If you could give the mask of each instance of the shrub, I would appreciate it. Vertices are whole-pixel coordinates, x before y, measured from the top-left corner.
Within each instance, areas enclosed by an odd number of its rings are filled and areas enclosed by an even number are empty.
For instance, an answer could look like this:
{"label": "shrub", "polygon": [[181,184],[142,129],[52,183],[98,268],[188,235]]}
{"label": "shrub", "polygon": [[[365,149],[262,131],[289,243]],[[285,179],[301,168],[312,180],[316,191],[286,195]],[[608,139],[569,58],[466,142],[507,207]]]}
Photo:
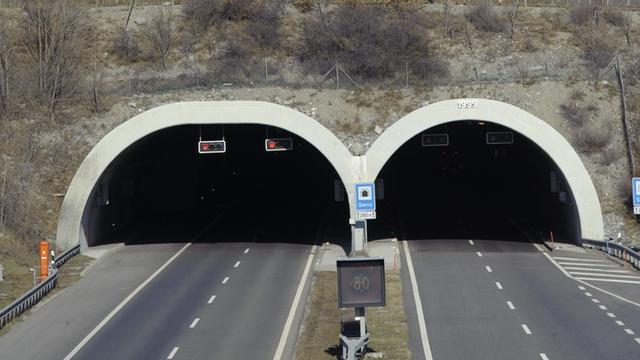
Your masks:
{"label": "shrub", "polygon": [[594,74],[597,77],[600,70],[609,64],[614,56],[616,49],[612,43],[598,36],[593,36],[588,38],[582,38],[585,42],[585,46],[581,57],[587,62],[587,66]]}
{"label": "shrub", "polygon": [[579,6],[574,6],[569,9],[569,19],[573,24],[582,26],[586,25],[592,21],[594,17],[594,12],[598,9],[594,6],[584,5]]}
{"label": "shrub", "polygon": [[173,15],[170,8],[160,8],[156,14],[151,19],[149,23],[143,29],[143,34],[150,46],[151,53],[160,59],[163,69],[166,70],[167,66],[167,59],[175,39],[173,20]]}
{"label": "shrub", "polygon": [[471,7],[465,14],[466,19],[479,30],[483,31],[496,33],[505,31],[507,28],[507,22],[505,17],[497,12],[490,6],[486,4],[479,4]]}
{"label": "shrub", "polygon": [[602,156],[601,161],[602,165],[607,166],[611,164],[617,160],[621,155],[616,149],[614,146],[607,146],[602,152]]}
{"label": "shrub", "polygon": [[605,8],[601,14],[605,21],[613,26],[622,27],[626,26],[626,25],[629,20],[621,11],[616,10],[609,8]]}
{"label": "shrub", "polygon": [[141,50],[137,42],[132,34],[126,31],[124,31],[116,36],[113,41],[113,52],[120,58],[126,61],[130,62],[134,62],[138,60],[141,53]]}
{"label": "shrub", "polygon": [[580,106],[575,102],[568,102],[570,103],[560,105],[560,110],[562,117],[566,119],[571,125],[575,126],[579,126],[585,123],[585,121],[589,118],[589,114],[587,113],[586,109]]}
{"label": "shrub", "polygon": [[604,149],[611,141],[611,132],[609,128],[601,127],[603,128],[597,128],[593,126],[583,126],[575,133],[574,140],[576,146],[585,152],[594,153]]}

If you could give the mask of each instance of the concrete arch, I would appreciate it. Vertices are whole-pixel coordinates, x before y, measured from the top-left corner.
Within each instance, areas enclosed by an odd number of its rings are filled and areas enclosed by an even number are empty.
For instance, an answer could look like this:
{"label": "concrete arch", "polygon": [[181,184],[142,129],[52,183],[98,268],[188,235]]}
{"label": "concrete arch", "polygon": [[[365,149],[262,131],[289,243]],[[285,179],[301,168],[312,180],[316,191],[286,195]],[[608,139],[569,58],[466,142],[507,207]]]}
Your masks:
{"label": "concrete arch", "polygon": [[[510,104],[488,99],[455,99],[438,102],[421,108],[410,113],[389,127],[372,145],[366,154],[366,180],[373,181],[393,154],[406,142],[413,137],[430,128],[445,123],[463,120],[477,120],[495,123],[511,129],[530,139],[549,155],[564,175],[574,196],[580,223],[580,233],[582,238],[600,240],[604,239],[603,219],[598,196],[590,177],[579,156],[566,139],[550,125],[530,113]],[[461,108],[458,101],[477,100],[477,107]]]}
{"label": "concrete arch", "polygon": [[271,103],[254,101],[223,101],[219,102],[189,102],[177,103],[160,106],[142,113],[123,123],[107,134],[88,154],[77,171],[68,189],[63,202],[57,228],[57,244],[59,248],[66,249],[80,243],[84,248],[87,244],[83,223],[83,213],[94,188],[111,162],[128,147],[144,137],[157,131],[174,126],[193,124],[254,124],[275,126],[284,129],[301,137],[310,143],[326,157],[339,175],[346,188],[350,190],[354,175],[352,169],[352,155],[340,140],[331,132],[315,120],[293,109]]}

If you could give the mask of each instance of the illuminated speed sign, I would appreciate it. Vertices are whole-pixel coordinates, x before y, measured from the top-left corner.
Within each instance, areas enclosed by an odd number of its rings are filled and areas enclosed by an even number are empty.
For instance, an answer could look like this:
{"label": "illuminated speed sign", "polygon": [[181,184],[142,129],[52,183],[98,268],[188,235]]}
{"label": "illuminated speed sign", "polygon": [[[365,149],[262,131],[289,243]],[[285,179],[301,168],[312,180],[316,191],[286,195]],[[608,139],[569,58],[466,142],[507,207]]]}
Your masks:
{"label": "illuminated speed sign", "polygon": [[358,257],[337,259],[338,289],[338,301],[339,308],[385,306],[385,287],[384,258]]}

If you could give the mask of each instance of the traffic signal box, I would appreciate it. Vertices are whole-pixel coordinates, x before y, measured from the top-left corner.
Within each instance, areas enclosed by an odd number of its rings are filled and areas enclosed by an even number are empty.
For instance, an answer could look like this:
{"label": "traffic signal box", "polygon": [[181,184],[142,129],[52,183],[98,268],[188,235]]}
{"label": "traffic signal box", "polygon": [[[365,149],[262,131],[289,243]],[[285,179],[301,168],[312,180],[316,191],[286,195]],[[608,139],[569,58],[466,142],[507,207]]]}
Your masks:
{"label": "traffic signal box", "polygon": [[290,151],[293,147],[293,143],[292,138],[267,138],[265,141],[265,149],[267,152],[280,151]]}
{"label": "traffic signal box", "polygon": [[198,152],[201,154],[205,154],[226,153],[226,140],[214,140],[212,141],[198,141]]}

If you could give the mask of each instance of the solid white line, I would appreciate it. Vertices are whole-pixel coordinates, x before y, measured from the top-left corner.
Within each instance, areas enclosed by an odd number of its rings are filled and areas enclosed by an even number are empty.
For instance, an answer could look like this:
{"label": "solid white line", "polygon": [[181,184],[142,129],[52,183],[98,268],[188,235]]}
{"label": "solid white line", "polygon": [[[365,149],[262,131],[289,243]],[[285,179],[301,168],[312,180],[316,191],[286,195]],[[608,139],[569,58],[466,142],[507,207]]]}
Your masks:
{"label": "solid white line", "polygon": [[316,253],[317,246],[313,245],[302,275],[297,289],[282,333],[275,353],[273,359],[278,360],[282,358],[289,333],[291,329],[294,318],[301,299],[305,284],[307,280],[314,257]]}
{"label": "solid white line", "polygon": [[485,266],[486,270],[490,273],[492,272],[492,270],[490,266]]}
{"label": "solid white line", "polygon": [[[595,281],[608,282],[621,283],[636,284],[640,284],[640,281],[624,280],[610,279],[594,278],[576,277],[576,279],[588,281]],[[636,305],[640,307],[640,304]]]}
{"label": "solid white line", "polygon": [[625,326],[625,325],[622,321],[618,320],[615,321],[617,325],[621,326]]}
{"label": "solid white line", "polygon": [[244,251],[244,254],[247,254],[250,250],[250,248],[246,248]]}
{"label": "solid white line", "polygon": [[598,299],[594,298],[591,300],[595,303],[600,303],[600,301]]}
{"label": "solid white line", "polygon": [[521,325],[523,329],[526,334],[531,335],[532,333],[526,324],[521,324]]}
{"label": "solid white line", "polygon": [[508,307],[512,310],[515,310],[515,307],[511,301],[507,301],[507,303]]}
{"label": "solid white line", "polygon": [[229,278],[230,277],[225,277],[222,282],[222,284],[226,284],[228,282]]}
{"label": "solid white line", "polygon": [[209,304],[213,303],[214,299],[215,301],[216,295],[212,295],[208,301],[207,303]]}
{"label": "solid white line", "polygon": [[607,307],[604,305],[599,305],[599,308],[602,310],[607,310]]}
{"label": "solid white line", "polygon": [[549,360],[549,359],[545,353],[540,353],[540,356],[542,360]]}
{"label": "solid white line", "polygon": [[634,335],[635,333],[630,329],[624,329],[625,332],[630,335]]}
{"label": "solid white line", "polygon": [[167,358],[167,360],[169,360],[173,359],[173,358],[176,354],[179,349],[179,347],[174,347]]}
{"label": "solid white line", "polygon": [[564,266],[588,266],[593,267],[616,268],[617,266],[618,265],[600,264],[584,263],[568,262],[564,262],[560,261],[558,263]]}
{"label": "solid white line", "polygon": [[502,290],[503,288],[500,282],[496,282],[496,285],[498,289]]}
{"label": "solid white line", "polygon": [[[592,297],[592,294],[589,292],[585,292],[585,295],[588,297]],[[574,274],[576,273],[572,273],[570,274]]]}
{"label": "solid white line", "polygon": [[640,277],[634,276],[623,275],[611,274],[590,273],[588,272],[570,272],[570,274],[575,275],[576,275],[597,276],[602,277],[623,278],[621,279],[640,279]]}
{"label": "solid white line", "polygon": [[607,315],[608,316],[611,318],[615,318],[616,316],[616,315],[610,312],[608,312]]}
{"label": "solid white line", "polygon": [[[640,303],[635,302],[618,295],[605,290],[586,282],[581,279],[577,279],[571,275],[551,257],[548,253],[543,251],[542,249],[538,248],[547,259],[555,266],[566,276],[571,279],[575,280],[583,285],[588,286],[603,293],[613,297],[617,299],[631,304],[640,308]],[[579,287],[579,289],[584,290],[584,287]]]}
{"label": "solid white line", "polygon": [[63,360],[69,360],[79,352],[109,321],[149,283],[156,277],[170,264],[188,248],[191,244],[191,241],[185,245],[169,259],[157,270],[148,278],[142,283],[119,304],[77,345],[71,351]]}
{"label": "solid white line", "polygon": [[200,320],[200,318],[196,318],[196,320],[195,318],[189,327],[191,328],[193,328],[197,325]]}
{"label": "solid white line", "polygon": [[623,270],[616,270],[596,269],[592,268],[576,267],[566,267],[564,268],[568,270],[585,271],[595,271],[603,273],[630,273],[629,271]]}
{"label": "solid white line", "polygon": [[477,252],[477,256],[480,257],[482,257],[483,256],[481,252]]}
{"label": "solid white line", "polygon": [[554,259],[562,261],[562,260],[567,261],[574,261],[581,262],[579,261],[590,262],[604,262],[604,260],[588,259],[573,258],[563,257],[554,257]]}
{"label": "solid white line", "polygon": [[236,268],[240,265],[240,261],[238,261],[234,264],[234,268]]}
{"label": "solid white line", "polygon": [[[427,330],[421,300],[418,289],[417,282],[409,249],[408,242],[404,239],[403,245],[409,273],[416,310],[424,353],[425,360],[434,360],[431,352]],[[472,239],[468,241],[473,245]]]}

